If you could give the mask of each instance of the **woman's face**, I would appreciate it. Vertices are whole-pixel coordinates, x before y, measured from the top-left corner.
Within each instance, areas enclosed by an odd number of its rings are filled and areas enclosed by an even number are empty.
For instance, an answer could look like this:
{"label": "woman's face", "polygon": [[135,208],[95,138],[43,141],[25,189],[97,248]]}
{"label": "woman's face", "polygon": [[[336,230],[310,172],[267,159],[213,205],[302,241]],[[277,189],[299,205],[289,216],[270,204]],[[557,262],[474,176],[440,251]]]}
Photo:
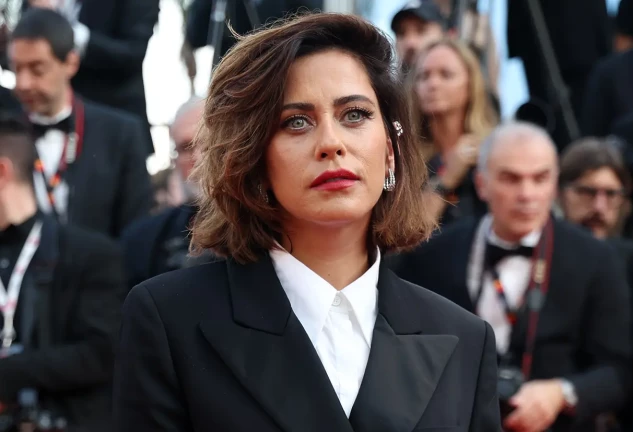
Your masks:
{"label": "woman's face", "polygon": [[427,115],[441,115],[457,111],[464,111],[469,101],[469,77],[466,67],[456,52],[451,48],[440,45],[430,50],[418,63],[416,73],[416,92],[422,112]]}
{"label": "woman's face", "polygon": [[330,50],[299,58],[290,68],[285,90],[282,112],[277,130],[267,150],[268,185],[286,214],[287,228],[303,226],[307,224],[333,226],[368,222],[373,208],[383,192],[383,185],[389,168],[394,169],[393,149],[385,129],[376,95],[362,63],[350,55],[339,50]]}

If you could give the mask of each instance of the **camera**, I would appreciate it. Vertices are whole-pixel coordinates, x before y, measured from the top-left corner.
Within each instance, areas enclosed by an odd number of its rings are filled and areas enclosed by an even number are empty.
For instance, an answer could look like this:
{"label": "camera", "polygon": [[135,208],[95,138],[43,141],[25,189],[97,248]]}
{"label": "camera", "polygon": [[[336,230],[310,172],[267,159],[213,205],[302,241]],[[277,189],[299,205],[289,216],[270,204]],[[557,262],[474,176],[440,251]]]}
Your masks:
{"label": "camera", "polygon": [[522,371],[518,368],[514,367],[506,367],[500,366],[498,370],[497,389],[502,419],[511,413],[514,409],[509,402],[512,397],[517,393],[525,381]]}

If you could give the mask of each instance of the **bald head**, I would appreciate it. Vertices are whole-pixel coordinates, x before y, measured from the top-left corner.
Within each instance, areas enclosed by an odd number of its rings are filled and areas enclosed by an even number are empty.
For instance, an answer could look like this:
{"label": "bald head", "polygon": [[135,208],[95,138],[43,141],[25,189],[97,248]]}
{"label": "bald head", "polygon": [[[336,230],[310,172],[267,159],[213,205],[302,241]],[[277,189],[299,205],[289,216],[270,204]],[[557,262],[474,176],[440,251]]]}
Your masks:
{"label": "bald head", "polygon": [[530,233],[543,227],[548,220],[552,203],[556,194],[558,169],[556,148],[544,130],[527,123],[510,123],[498,127],[482,145],[480,151],[476,181],[479,194],[488,204],[489,210],[493,216],[493,228],[498,236],[510,242],[517,242]]}
{"label": "bald head", "polygon": [[175,143],[177,152],[182,145],[188,145],[194,138],[198,128],[198,125],[203,115],[204,105],[205,99],[197,96],[194,96],[179,108],[170,129],[171,136]]}
{"label": "bald head", "polygon": [[537,146],[543,146],[544,153],[552,157],[555,164],[557,161],[557,150],[553,142],[545,130],[535,125],[524,122],[510,122],[499,126],[485,139],[480,148],[477,168],[479,172],[484,174],[488,172],[490,160],[494,158],[499,151],[503,151],[508,146],[515,146],[528,145],[532,147]]}

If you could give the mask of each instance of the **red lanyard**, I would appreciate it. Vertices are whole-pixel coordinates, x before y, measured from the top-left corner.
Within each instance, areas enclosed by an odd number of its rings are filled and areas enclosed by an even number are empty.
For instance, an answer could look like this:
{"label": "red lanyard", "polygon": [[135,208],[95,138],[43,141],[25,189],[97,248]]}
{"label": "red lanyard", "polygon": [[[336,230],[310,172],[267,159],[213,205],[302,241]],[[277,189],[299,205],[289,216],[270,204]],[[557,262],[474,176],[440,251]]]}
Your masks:
{"label": "red lanyard", "polygon": [[485,269],[482,273],[482,278],[476,302],[477,305],[481,297],[483,285],[483,279],[486,269],[490,272],[493,278],[493,285],[499,299],[503,306],[508,320],[514,330],[520,312],[527,310],[529,317],[525,347],[522,360],[522,370],[525,380],[529,378],[532,366],[533,353],[540,311],[545,299],[548,290],[553,250],[553,222],[551,217],[543,230],[542,237],[534,251],[532,262],[533,262],[530,281],[523,299],[519,302],[520,306],[515,309],[511,308],[508,302],[503,285],[500,280],[498,272],[495,268]]}
{"label": "red lanyard", "polygon": [[46,189],[48,199],[51,206],[51,210],[56,213],[55,199],[54,194],[55,189],[62,181],[69,165],[73,164],[81,152],[84,136],[85,116],[83,103],[77,98],[73,96],[73,101],[71,117],[71,132],[66,135],[62,152],[57,171],[49,178],[47,178],[41,157],[38,156],[35,162],[35,169],[43,178]]}

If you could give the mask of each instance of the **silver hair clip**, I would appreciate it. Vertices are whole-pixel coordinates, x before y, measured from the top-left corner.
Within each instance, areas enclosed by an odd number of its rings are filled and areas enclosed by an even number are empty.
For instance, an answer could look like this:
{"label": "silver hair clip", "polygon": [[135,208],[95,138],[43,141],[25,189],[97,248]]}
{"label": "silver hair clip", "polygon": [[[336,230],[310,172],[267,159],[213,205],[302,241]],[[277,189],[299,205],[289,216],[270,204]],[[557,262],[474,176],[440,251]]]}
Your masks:
{"label": "silver hair clip", "polygon": [[399,137],[403,134],[403,130],[402,126],[399,121],[394,121],[393,124],[395,128],[397,136],[398,137]]}

